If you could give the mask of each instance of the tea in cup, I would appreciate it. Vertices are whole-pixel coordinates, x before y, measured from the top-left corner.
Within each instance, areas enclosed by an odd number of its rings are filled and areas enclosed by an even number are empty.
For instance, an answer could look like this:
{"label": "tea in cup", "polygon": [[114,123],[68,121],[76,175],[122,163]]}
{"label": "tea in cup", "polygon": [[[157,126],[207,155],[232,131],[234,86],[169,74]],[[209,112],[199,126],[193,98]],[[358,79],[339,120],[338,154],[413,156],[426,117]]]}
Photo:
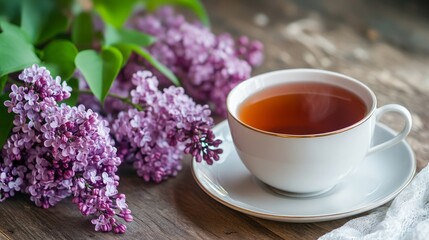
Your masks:
{"label": "tea in cup", "polygon": [[[228,121],[235,147],[240,158],[249,171],[260,180],[284,194],[296,196],[312,196],[320,194],[331,189],[356,167],[367,155],[393,146],[405,138],[411,130],[411,115],[407,109],[397,104],[391,104],[378,108],[375,94],[364,84],[350,77],[337,73],[312,69],[292,69],[272,72],[253,77],[237,85],[229,94],[227,99]],[[386,142],[371,147],[371,140],[373,136],[376,122],[386,112],[397,112],[405,118],[405,126],[399,134]]]}

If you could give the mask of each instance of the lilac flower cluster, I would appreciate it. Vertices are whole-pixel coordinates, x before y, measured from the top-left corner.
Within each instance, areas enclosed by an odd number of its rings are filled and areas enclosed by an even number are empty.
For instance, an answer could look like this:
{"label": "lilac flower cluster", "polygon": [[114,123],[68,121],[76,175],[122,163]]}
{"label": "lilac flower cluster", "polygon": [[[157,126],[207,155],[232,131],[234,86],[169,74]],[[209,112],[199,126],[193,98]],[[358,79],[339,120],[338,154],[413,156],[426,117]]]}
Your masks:
{"label": "lilac flower cluster", "polygon": [[71,89],[58,77],[53,79],[46,68],[35,65],[22,71],[18,78],[24,82],[23,86],[12,85],[10,99],[4,103],[8,110],[14,114],[14,127],[11,134],[3,148],[0,166],[0,202],[11,196],[17,191],[21,191],[30,195],[30,199],[38,206],[45,208],[53,206],[61,200],[71,195],[73,196],[73,203],[77,204],[82,214],[96,216],[92,221],[96,231],[113,231],[117,233],[123,233],[127,229],[124,224],[117,222],[116,215],[128,222],[132,220],[131,212],[125,202],[125,195],[118,193],[117,188],[120,179],[116,174],[117,168],[121,161],[116,155],[116,149],[113,144],[107,123],[91,110],[85,110],[85,106],[71,107],[64,104],[58,105],[59,102],[69,97]]}
{"label": "lilac flower cluster", "polygon": [[[261,64],[263,59],[263,44],[258,41],[251,41],[246,37],[240,37],[236,43],[229,34],[221,34],[217,36],[198,22],[193,23],[187,22],[183,15],[176,14],[171,7],[164,7],[153,15],[137,15],[130,23],[131,27],[156,37],[157,41],[148,49],[153,56],[165,65],[179,77],[187,93],[195,100],[211,104],[216,113],[226,117],[226,108],[225,104],[227,95],[233,87],[250,76],[252,68]],[[154,69],[142,58],[136,55],[128,63],[123,71],[123,80],[130,79],[131,74],[138,70],[149,69],[160,79],[161,84],[168,83],[164,76]],[[126,88],[128,85],[120,85]]]}
{"label": "lilac flower cluster", "polygon": [[131,92],[132,102],[143,107],[143,111],[132,109],[119,113],[118,118],[112,123],[112,131],[117,141],[118,153],[123,159],[133,161],[134,166],[137,170],[138,175],[147,181],[151,180],[158,182],[175,175],[181,168],[181,160],[184,153],[190,154],[199,162],[204,160],[208,165],[219,159],[222,150],[218,148],[222,140],[216,139],[210,128],[213,124],[209,107],[196,104],[190,97],[185,94],[183,88],[171,86],[162,91],[158,90],[158,79],[148,71],[139,71],[133,75],[132,82],[136,87]]}

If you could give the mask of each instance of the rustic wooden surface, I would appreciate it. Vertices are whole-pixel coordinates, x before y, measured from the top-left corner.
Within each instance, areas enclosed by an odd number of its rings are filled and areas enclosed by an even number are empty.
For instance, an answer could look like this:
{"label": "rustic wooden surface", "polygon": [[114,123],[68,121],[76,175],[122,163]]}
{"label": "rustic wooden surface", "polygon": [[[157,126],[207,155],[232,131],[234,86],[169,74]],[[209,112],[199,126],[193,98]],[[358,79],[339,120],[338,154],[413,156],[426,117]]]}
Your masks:
{"label": "rustic wooden surface", "polygon": [[[423,6],[415,6],[405,1],[384,1],[358,0],[343,1],[277,0],[264,1],[252,0],[208,0],[204,2],[210,14],[214,31],[219,32],[227,31],[237,36],[243,34],[263,41],[266,47],[266,60],[263,66],[257,69],[257,73],[286,68],[309,67],[333,70],[352,76],[364,82],[374,90],[379,100],[379,105],[390,103],[399,103],[410,109],[413,114],[414,126],[408,140],[416,154],[419,170],[426,165],[429,159],[429,113],[427,103],[429,103],[429,19],[424,17]],[[136,175],[131,167],[125,166],[120,171],[121,181],[120,190],[127,195],[129,204],[134,214],[135,221],[129,224],[127,233],[121,236],[94,232],[89,219],[82,216],[68,198],[53,208],[46,210],[35,207],[26,196],[20,195],[0,204],[0,239],[210,239],[214,238],[243,239],[315,239],[327,232],[342,225],[351,218],[334,221],[309,224],[298,224],[282,223],[254,218],[227,208],[209,197],[195,183],[190,170],[190,159],[185,159],[184,170],[176,177],[160,184],[144,183]],[[402,123],[392,116],[383,119],[394,128],[399,130]],[[422,0],[415,4],[424,4]]]}

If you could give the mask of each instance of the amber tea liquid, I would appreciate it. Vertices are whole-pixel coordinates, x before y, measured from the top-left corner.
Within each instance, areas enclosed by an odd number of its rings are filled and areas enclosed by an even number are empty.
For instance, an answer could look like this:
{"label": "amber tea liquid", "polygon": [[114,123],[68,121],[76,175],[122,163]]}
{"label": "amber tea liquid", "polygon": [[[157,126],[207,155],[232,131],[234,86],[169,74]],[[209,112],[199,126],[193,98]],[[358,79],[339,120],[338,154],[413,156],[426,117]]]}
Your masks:
{"label": "amber tea liquid", "polygon": [[255,128],[266,131],[276,133],[298,135],[305,135],[325,133],[341,129],[350,126],[364,118],[367,112],[366,104],[355,94],[343,88],[330,84],[315,82],[299,82],[282,84],[265,89],[250,96],[240,105],[238,115],[239,119],[243,122]]}

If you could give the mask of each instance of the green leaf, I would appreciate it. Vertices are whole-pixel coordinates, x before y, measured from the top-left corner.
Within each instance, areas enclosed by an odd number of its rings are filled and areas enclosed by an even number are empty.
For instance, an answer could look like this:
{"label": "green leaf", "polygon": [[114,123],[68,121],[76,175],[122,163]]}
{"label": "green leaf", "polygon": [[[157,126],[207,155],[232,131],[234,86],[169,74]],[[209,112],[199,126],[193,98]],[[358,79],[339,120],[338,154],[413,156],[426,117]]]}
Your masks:
{"label": "green leaf", "polygon": [[63,103],[65,103],[70,106],[76,106],[76,105],[78,101],[79,93],[79,80],[75,78],[71,78],[71,79],[67,81],[67,84],[72,88],[71,97],[63,101]]}
{"label": "green leaf", "polygon": [[31,41],[29,37],[22,29],[15,25],[9,23],[5,21],[0,21],[0,25],[3,32],[12,34],[13,35],[20,37],[26,41],[26,42],[31,43]]}
{"label": "green leaf", "polygon": [[28,34],[33,44],[34,43],[42,43],[61,32],[65,32],[67,29],[68,18],[63,14],[64,10],[60,6],[61,1],[47,0],[23,0],[22,8],[21,21],[21,26],[24,31]]}
{"label": "green leaf", "polygon": [[133,51],[131,47],[125,44],[115,44],[114,47],[118,49],[121,53],[123,57],[122,67],[123,66],[127,63],[127,62],[129,58]]}
{"label": "green leaf", "polygon": [[206,11],[202,3],[198,0],[146,0],[146,8],[150,11],[152,11],[162,6],[167,5],[176,5],[181,6],[190,10],[197,16],[198,16],[200,20],[205,26],[209,27],[210,25],[210,21]]}
{"label": "green leaf", "polygon": [[123,57],[123,65],[125,65],[128,59],[132,52],[132,47],[128,47],[130,46],[141,47],[148,46],[154,43],[156,39],[152,36],[134,30],[128,29],[115,29],[114,27],[107,25],[105,32],[105,45],[112,45],[116,47],[122,53]]}
{"label": "green leaf", "polygon": [[43,61],[46,68],[50,70],[52,76],[60,76],[64,80],[70,78],[74,72],[75,68],[74,60],[78,52],[78,51],[74,44],[68,41],[64,40],[55,40],[46,46],[43,51]]}
{"label": "green leaf", "polygon": [[13,123],[14,115],[8,112],[7,108],[4,105],[4,101],[9,99],[8,95],[6,94],[2,94],[4,95],[0,95],[0,124],[1,128],[0,135],[0,149],[3,149],[3,146],[6,141],[13,126]]}
{"label": "green leaf", "polygon": [[144,58],[159,71],[168,78],[171,82],[177,86],[180,86],[180,82],[178,79],[171,70],[170,70],[164,65],[157,60],[148,52],[144,49],[140,47],[133,45],[135,46],[128,46],[132,48],[132,50]]}
{"label": "green leaf", "polygon": [[101,103],[104,103],[105,98],[107,95],[113,82],[117,76],[120,70],[122,64],[123,58],[120,51],[113,47],[109,47],[102,50],[101,54],[97,54],[94,50],[87,50],[79,52],[75,60],[75,63],[77,67],[81,72],[85,78],[90,88],[93,93]]}
{"label": "green leaf", "polygon": [[2,93],[6,84],[7,80],[8,80],[8,76],[6,75],[2,76],[4,77],[0,77],[0,93]]}
{"label": "green leaf", "polygon": [[105,22],[117,28],[122,27],[125,22],[128,18],[131,13],[136,2],[136,0],[94,0],[93,3],[97,12]]}
{"label": "green leaf", "polygon": [[145,34],[135,30],[129,29],[116,29],[113,27],[109,25],[106,26],[105,35],[105,44],[107,45],[120,44],[135,44],[139,46],[144,47],[148,46],[154,43],[155,42],[155,38],[153,36]]}
{"label": "green leaf", "polygon": [[0,34],[0,77],[13,72],[24,69],[24,68],[36,63],[40,63],[39,59],[34,52],[33,46],[27,42],[21,37],[13,33],[8,32],[4,32]]}
{"label": "green leaf", "polygon": [[71,35],[72,40],[75,44],[80,50],[87,49],[91,49],[94,39],[94,30],[91,13],[86,12],[81,12],[75,19],[73,23],[72,30],[72,37]]}
{"label": "green leaf", "polygon": [[0,0],[0,18],[3,17],[6,21],[15,23],[19,23],[21,6],[21,0]]}

